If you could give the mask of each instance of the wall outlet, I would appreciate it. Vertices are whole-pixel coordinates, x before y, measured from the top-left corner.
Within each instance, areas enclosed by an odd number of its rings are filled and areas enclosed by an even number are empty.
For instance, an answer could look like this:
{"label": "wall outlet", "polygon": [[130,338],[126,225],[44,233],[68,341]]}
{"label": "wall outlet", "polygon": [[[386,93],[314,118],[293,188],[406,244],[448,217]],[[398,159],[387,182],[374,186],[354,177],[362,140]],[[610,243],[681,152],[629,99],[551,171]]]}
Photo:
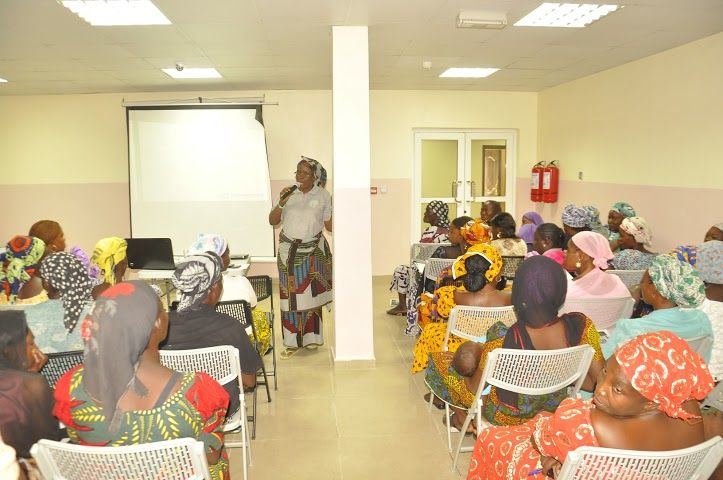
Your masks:
{"label": "wall outlet", "polygon": [[583,173],[582,171],[578,171],[578,178],[579,180],[583,180]]}
{"label": "wall outlet", "polygon": [[386,185],[381,185],[379,188],[379,192],[382,194],[386,194],[388,191],[388,189]]}

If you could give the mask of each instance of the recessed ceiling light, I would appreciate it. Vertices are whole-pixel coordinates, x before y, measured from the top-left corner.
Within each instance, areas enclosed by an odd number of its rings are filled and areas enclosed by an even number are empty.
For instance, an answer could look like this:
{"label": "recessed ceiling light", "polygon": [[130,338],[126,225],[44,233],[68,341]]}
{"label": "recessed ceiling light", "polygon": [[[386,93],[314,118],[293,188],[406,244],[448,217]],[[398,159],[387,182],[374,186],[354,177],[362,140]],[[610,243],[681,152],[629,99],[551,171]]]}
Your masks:
{"label": "recessed ceiling light", "polygon": [[602,4],[604,5],[588,4],[562,3],[544,3],[514,24],[514,26],[557,27],[566,27],[581,28],[596,21],[602,17],[620,8],[618,5]]}
{"label": "recessed ceiling light", "polygon": [[172,22],[149,0],[61,0],[62,5],[72,11],[93,26],[144,25],[166,25]]}
{"label": "recessed ceiling light", "polygon": [[165,68],[161,70],[171,77],[182,79],[198,79],[223,78],[215,68],[187,68]]}
{"label": "recessed ceiling light", "polygon": [[9,81],[5,79],[3,79],[5,78],[0,78],[0,83],[6,83]]}
{"label": "recessed ceiling light", "polygon": [[444,71],[439,77],[442,78],[484,78],[498,71],[500,68],[472,68],[452,67]]}

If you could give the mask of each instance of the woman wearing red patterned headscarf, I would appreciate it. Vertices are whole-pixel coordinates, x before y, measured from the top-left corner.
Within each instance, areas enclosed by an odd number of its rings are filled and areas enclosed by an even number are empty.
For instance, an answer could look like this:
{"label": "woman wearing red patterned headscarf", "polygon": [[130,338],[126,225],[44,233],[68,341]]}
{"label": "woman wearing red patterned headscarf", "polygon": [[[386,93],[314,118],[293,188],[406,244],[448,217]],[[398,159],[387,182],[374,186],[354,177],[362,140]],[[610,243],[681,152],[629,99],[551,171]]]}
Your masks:
{"label": "woman wearing red patterned headscarf", "polygon": [[598,379],[593,400],[565,399],[553,414],[544,412],[523,425],[511,427],[492,427],[483,431],[477,440],[470,465],[468,479],[547,478],[546,474],[558,471],[569,452],[583,446],[592,446],[645,451],[664,451],[690,447],[704,441],[702,417],[697,400],[703,399],[713,389],[713,380],[704,361],[683,339],[668,331],[659,331],[640,335],[623,344],[607,362]]}

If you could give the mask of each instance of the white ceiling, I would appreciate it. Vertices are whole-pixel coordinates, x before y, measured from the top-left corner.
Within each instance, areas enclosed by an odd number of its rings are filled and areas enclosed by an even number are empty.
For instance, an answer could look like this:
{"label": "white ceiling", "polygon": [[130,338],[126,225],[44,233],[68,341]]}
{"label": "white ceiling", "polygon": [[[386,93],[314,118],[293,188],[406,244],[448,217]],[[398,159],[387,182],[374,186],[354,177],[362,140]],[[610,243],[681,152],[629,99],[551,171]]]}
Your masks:
{"label": "white ceiling", "polygon": [[[156,91],[307,89],[331,89],[331,25],[369,25],[371,89],[425,89],[537,91],[678,46],[723,30],[723,0],[650,0],[612,1],[625,7],[584,29],[515,27],[511,24],[541,4],[543,0],[154,0],[173,25],[126,27],[92,27],[54,0],[0,0],[0,76],[10,83],[0,83],[0,95]],[[455,29],[455,18],[460,9],[506,12],[509,26],[502,30]],[[211,80],[174,80],[160,71],[179,62],[191,67],[216,67],[224,78]],[[449,66],[501,67],[500,71],[485,79],[442,79],[437,76]],[[420,67],[424,60],[433,62],[429,72]]]}

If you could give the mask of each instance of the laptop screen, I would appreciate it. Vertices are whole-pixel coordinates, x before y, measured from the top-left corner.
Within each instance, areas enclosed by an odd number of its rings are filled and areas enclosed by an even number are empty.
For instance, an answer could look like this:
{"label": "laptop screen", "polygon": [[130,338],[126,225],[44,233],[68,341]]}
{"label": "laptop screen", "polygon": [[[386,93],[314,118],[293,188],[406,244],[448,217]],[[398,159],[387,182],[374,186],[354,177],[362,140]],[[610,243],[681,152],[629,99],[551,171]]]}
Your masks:
{"label": "laptop screen", "polygon": [[167,270],[175,270],[175,264],[173,256],[172,244],[170,238],[127,238],[127,256],[129,268],[134,269]]}

